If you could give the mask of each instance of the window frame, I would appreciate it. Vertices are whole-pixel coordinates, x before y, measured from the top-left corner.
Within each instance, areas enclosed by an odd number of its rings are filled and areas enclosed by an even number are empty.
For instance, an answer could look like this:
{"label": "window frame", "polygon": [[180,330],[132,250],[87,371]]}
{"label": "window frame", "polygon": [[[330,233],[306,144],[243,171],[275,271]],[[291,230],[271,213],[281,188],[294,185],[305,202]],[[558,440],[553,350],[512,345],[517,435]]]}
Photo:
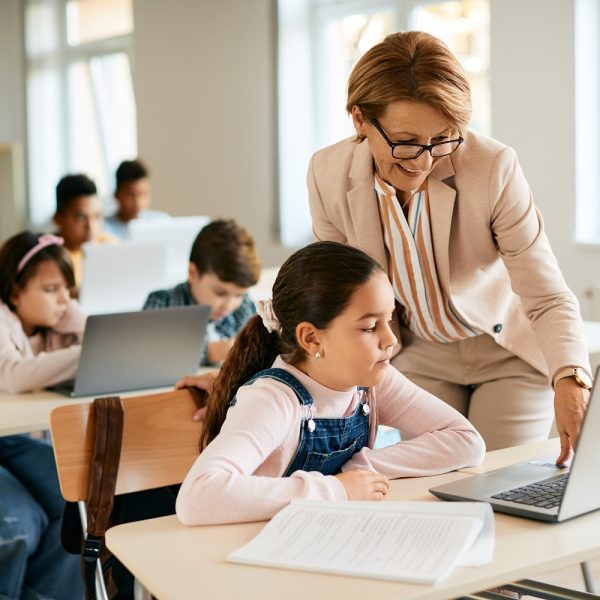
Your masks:
{"label": "window frame", "polygon": [[[58,120],[59,139],[53,140],[52,144],[58,155],[57,162],[60,166],[60,173],[56,173],[54,184],[65,174],[72,171],[70,144],[70,115],[73,108],[73,99],[69,92],[69,73],[73,65],[84,62],[91,73],[91,60],[117,54],[124,54],[128,59],[132,88],[134,63],[133,48],[133,32],[102,39],[84,42],[71,46],[68,42],[68,0],[26,0],[23,4],[23,19],[25,50],[26,94],[27,108],[26,112],[27,132],[26,136],[27,208],[30,223],[34,226],[48,226],[48,210],[49,202],[40,202],[41,197],[35,195],[36,161],[32,149],[36,144],[36,134],[30,125],[32,110],[29,85],[30,75],[36,72],[42,73],[54,68],[58,81],[59,114],[52,114],[47,118]],[[51,27],[56,38],[55,48],[32,55],[27,48],[27,39],[30,34],[27,24],[27,9],[34,5],[47,6],[51,10],[53,23]],[[112,182],[113,174],[109,159],[98,107],[98,96],[94,85],[91,85],[96,119],[95,123],[104,165],[103,182]],[[107,197],[109,192],[102,183],[97,181],[100,197]],[[54,200],[51,188],[48,192]],[[134,145],[137,145],[137,133]]]}
{"label": "window frame", "polygon": [[[279,45],[278,52],[278,153],[279,175],[278,187],[279,195],[278,209],[280,240],[285,247],[297,247],[310,242],[311,221],[306,190],[305,173],[301,176],[292,166],[300,163],[308,166],[310,158],[315,151],[339,140],[331,140],[328,134],[327,99],[322,95],[327,90],[325,69],[319,68],[319,58],[325,56],[324,40],[327,24],[333,19],[359,13],[371,14],[388,10],[392,12],[396,31],[412,29],[411,16],[415,8],[426,5],[439,4],[445,0],[278,0]],[[284,27],[289,27],[297,39],[302,35],[300,28],[305,28],[302,44],[303,61],[309,65],[302,84],[295,83],[303,97],[302,113],[304,126],[298,137],[290,134],[298,108],[292,108],[285,87],[289,77],[286,67],[285,46],[287,33]],[[291,12],[299,17],[296,23],[288,22]],[[490,85],[488,64],[487,84]],[[303,69],[297,69],[301,78]],[[312,127],[306,127],[306,123],[312,123]]]}

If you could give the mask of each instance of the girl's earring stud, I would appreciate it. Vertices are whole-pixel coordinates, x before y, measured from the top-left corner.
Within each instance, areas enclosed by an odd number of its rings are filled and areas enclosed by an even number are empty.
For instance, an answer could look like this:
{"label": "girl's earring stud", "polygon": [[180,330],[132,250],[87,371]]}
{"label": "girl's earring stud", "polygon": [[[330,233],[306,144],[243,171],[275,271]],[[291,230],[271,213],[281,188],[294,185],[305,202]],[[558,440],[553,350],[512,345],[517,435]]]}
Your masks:
{"label": "girl's earring stud", "polygon": [[321,354],[320,352],[316,352],[315,355],[314,355],[317,360],[321,358]]}

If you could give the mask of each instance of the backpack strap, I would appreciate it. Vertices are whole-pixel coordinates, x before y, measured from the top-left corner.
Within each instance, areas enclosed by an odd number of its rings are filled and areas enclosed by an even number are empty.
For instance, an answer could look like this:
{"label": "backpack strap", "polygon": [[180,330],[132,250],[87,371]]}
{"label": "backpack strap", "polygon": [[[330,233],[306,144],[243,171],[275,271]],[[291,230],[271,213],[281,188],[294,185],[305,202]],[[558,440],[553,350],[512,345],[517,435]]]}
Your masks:
{"label": "backpack strap", "polygon": [[112,511],[114,500],[114,495],[121,451],[123,428],[123,410],[120,397],[107,397],[95,399],[94,404],[96,420],[95,437],[87,501],[87,529],[82,552],[88,598],[96,600],[95,575],[104,537]]}

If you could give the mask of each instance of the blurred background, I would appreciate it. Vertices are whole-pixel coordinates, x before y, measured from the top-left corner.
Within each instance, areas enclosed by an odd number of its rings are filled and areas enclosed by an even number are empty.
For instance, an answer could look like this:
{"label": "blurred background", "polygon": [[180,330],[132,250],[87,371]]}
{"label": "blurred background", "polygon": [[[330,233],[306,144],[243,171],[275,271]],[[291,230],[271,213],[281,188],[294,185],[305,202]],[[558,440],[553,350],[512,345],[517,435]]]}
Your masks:
{"label": "blurred background", "polygon": [[474,109],[472,128],[497,138],[516,149],[565,277],[581,301],[584,318],[600,320],[600,3],[595,0],[278,0],[0,0],[0,239],[27,227],[46,228],[55,206],[54,190],[59,177],[68,172],[85,172],[97,182],[107,215],[113,211],[114,169],[124,159],[141,156],[151,169],[152,207],[172,214],[235,218],[254,235],[265,266],[275,266],[311,238],[305,177],[308,160],[313,151],[352,133],[344,107],[347,75],[359,56],[388,33],[405,29],[423,29],[441,37],[460,58],[472,81]]}

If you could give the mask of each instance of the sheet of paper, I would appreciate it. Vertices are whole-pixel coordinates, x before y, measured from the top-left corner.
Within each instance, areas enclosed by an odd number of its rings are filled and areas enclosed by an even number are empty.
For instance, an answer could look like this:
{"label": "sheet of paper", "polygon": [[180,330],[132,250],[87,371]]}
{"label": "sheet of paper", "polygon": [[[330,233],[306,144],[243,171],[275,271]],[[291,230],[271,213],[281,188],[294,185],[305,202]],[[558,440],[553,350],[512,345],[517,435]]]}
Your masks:
{"label": "sheet of paper", "polygon": [[[229,561],[305,570],[340,573],[348,575],[392,579],[423,583],[433,583],[442,579],[457,565],[463,562],[474,564],[474,557],[490,556],[493,549],[493,518],[490,506],[478,503],[328,502],[294,502],[278,513],[253,541],[228,556]],[[488,524],[487,533],[482,535],[487,514],[492,525],[490,537]],[[481,546],[476,552],[468,553],[474,544]]]}

